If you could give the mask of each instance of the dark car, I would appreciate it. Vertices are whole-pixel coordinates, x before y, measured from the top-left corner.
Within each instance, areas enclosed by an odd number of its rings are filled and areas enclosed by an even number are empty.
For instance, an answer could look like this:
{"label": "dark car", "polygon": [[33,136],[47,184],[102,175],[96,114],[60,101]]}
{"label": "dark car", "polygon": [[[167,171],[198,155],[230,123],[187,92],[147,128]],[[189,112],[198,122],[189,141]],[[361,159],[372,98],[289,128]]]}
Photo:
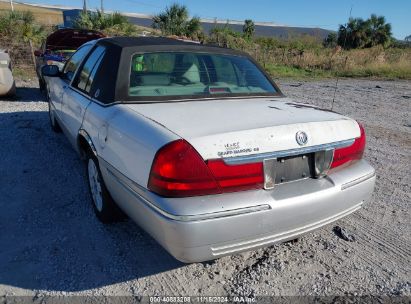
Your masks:
{"label": "dark car", "polygon": [[70,29],[59,29],[48,36],[42,44],[40,49],[35,51],[34,53],[36,57],[36,72],[38,76],[40,89],[43,90],[45,83],[41,73],[41,67],[48,64],[53,64],[62,67],[67,59],[82,45],[87,42],[97,39],[105,37],[104,33],[92,30]]}

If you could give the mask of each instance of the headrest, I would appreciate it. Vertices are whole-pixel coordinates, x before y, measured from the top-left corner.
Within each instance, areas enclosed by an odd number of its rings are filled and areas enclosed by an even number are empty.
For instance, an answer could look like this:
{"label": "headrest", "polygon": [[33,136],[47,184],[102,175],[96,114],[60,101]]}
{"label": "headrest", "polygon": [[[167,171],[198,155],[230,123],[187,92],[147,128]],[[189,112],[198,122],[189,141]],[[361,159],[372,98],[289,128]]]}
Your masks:
{"label": "headrest", "polygon": [[192,65],[182,74],[182,77],[186,78],[188,80],[192,83],[199,83],[200,81],[200,76],[198,67],[194,64],[190,64]]}

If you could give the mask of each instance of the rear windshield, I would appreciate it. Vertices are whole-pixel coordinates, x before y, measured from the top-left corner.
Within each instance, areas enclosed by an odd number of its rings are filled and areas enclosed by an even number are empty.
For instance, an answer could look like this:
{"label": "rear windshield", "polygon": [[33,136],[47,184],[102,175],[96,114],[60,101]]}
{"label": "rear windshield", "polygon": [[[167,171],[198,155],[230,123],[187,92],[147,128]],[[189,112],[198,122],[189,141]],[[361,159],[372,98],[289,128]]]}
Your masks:
{"label": "rear windshield", "polygon": [[132,97],[168,97],[189,96],[209,97],[216,94],[229,96],[254,95],[276,93],[276,90],[267,78],[254,63],[247,58],[242,56],[199,53],[165,52],[159,53],[150,53],[136,54],[132,57],[129,87],[129,96]]}

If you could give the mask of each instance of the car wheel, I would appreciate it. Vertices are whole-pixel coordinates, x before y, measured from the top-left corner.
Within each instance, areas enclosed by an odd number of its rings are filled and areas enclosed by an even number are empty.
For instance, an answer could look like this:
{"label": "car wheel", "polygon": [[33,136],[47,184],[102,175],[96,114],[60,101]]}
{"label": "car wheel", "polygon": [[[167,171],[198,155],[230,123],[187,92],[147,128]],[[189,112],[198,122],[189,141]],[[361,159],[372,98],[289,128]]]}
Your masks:
{"label": "car wheel", "polygon": [[97,158],[91,153],[89,153],[86,160],[87,168],[87,175],[89,188],[92,199],[93,207],[95,213],[97,217],[101,222],[106,223],[117,221],[124,218],[124,215],[112,198],[106,187],[103,179],[101,173],[98,163]]}
{"label": "car wheel", "polygon": [[51,107],[50,101],[48,93],[47,94],[47,98],[46,96],[48,103],[48,108],[50,124],[51,128],[54,132],[59,133],[62,131],[57,121],[56,122],[55,114]]}
{"label": "car wheel", "polygon": [[39,88],[40,92],[46,92],[46,87],[44,82],[40,77],[39,80]]}

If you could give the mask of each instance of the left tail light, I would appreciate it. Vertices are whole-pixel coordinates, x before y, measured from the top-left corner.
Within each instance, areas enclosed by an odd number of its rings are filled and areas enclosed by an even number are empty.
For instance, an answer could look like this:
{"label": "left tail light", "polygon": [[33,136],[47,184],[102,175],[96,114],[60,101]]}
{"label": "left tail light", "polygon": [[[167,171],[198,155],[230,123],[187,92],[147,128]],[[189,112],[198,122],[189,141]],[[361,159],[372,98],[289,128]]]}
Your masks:
{"label": "left tail light", "polygon": [[216,160],[210,160],[206,162],[208,166],[222,192],[230,192],[246,190],[253,189],[263,188],[264,184],[263,164],[262,162],[242,164],[236,165],[227,165],[221,158]]}
{"label": "left tail light", "polygon": [[224,163],[222,159],[204,161],[197,151],[185,140],[176,140],[162,147],[157,153],[154,159],[151,170],[148,184],[148,188],[152,191],[162,196],[169,197],[182,197],[214,194],[246,190],[251,189],[262,188],[264,180],[263,169],[262,163],[258,163],[235,165],[231,166]]}
{"label": "left tail light", "polygon": [[348,164],[354,161],[362,158],[365,148],[366,142],[366,138],[365,131],[362,125],[358,123],[360,130],[360,137],[356,138],[353,144],[350,146],[338,149],[335,150],[332,164],[331,164],[330,168],[338,167],[344,164]]}
{"label": "left tail light", "polygon": [[219,193],[219,189],[217,183],[203,159],[193,147],[184,140],[176,140],[162,147],[157,153],[154,159],[151,170],[148,184],[148,188],[152,191],[162,196],[171,197],[178,197],[202,195]]}

